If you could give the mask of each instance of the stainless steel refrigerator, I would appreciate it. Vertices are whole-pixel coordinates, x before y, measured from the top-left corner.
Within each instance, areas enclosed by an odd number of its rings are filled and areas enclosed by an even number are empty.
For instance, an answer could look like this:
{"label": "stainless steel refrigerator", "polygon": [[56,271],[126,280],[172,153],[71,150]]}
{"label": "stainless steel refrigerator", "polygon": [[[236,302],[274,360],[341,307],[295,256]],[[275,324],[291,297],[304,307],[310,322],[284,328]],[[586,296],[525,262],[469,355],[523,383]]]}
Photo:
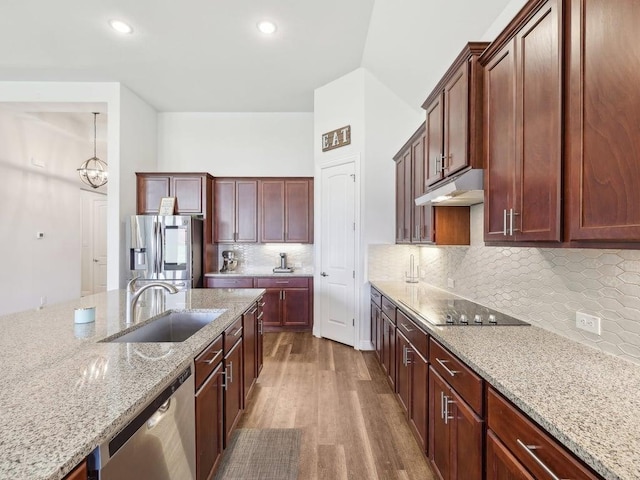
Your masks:
{"label": "stainless steel refrigerator", "polygon": [[127,226],[130,277],[139,276],[139,282],[154,280],[161,280],[176,284],[180,288],[194,288],[202,286],[202,258],[203,236],[203,220],[189,216],[171,216],[137,215],[131,217]]}

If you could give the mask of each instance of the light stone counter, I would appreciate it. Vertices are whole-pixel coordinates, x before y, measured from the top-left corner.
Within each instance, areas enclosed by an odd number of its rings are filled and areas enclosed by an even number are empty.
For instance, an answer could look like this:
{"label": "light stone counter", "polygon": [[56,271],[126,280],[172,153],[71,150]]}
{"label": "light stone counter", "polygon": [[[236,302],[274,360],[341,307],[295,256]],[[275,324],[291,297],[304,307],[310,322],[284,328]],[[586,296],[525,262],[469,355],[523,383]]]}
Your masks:
{"label": "light stone counter", "polygon": [[[138,325],[167,309],[186,310],[226,310],[223,314],[182,343],[102,343],[98,342],[125,329],[125,290],[95,295],[38,310],[0,316],[0,362],[2,366],[0,399],[0,479],[23,480],[59,480],[95,448],[122,428],[137,410],[157,395],[177,374],[190,365],[194,357],[252,304],[265,291],[261,289],[220,290],[216,289],[195,289],[171,295],[161,290],[148,290],[140,298],[136,315]],[[96,322],[91,324],[74,325],[74,308],[96,306]]]}
{"label": "light stone counter", "polygon": [[267,268],[250,268],[238,269],[231,272],[219,273],[221,272],[211,272],[205,273],[205,277],[231,277],[235,276],[254,277],[286,277],[290,276],[295,277],[313,277],[313,268],[304,268],[296,269],[291,273],[273,273],[273,267],[269,267]]}
{"label": "light stone counter", "polygon": [[[462,326],[433,327],[403,308],[403,310],[428,332],[585,462],[607,479],[636,480],[640,478],[640,367],[621,359],[533,326],[502,326],[492,327]],[[403,282],[371,281],[372,285],[396,304],[401,300],[410,305],[426,298],[456,298],[452,294],[425,284],[408,284]]]}

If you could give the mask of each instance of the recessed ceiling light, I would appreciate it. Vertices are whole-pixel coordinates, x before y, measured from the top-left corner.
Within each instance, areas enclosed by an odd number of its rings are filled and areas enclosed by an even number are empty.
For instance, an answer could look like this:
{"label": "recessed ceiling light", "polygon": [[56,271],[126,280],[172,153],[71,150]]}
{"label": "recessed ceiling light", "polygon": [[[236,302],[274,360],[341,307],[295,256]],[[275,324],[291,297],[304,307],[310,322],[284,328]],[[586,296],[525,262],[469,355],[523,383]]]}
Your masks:
{"label": "recessed ceiling light", "polygon": [[130,25],[123,21],[119,20],[110,20],[109,23],[112,28],[116,31],[123,34],[130,34],[133,32],[133,28]]}
{"label": "recessed ceiling light", "polygon": [[270,21],[262,21],[257,24],[257,26],[258,30],[264,34],[269,35],[270,35],[276,32],[277,28],[276,24]]}

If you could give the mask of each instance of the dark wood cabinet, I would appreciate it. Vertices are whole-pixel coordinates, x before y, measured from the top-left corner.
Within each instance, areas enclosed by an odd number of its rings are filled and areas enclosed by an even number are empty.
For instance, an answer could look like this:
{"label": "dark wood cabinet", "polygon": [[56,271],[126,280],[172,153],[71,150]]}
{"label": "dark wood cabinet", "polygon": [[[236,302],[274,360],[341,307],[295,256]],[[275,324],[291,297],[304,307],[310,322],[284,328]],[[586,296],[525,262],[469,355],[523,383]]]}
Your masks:
{"label": "dark wood cabinet", "polygon": [[467,168],[483,168],[482,150],[482,100],[483,78],[481,68],[477,59],[489,44],[484,42],[470,42],[464,48],[446,73],[422,105],[426,112],[426,144],[425,172],[426,186],[430,187],[447,178],[453,176]]}
{"label": "dark wood cabinet", "polygon": [[266,304],[263,296],[257,302],[257,316],[256,321],[257,321],[256,344],[256,377],[258,377],[263,368],[264,360],[264,308]]}
{"label": "dark wood cabinet", "polygon": [[381,312],[380,308],[377,304],[372,301],[371,304],[371,338],[374,348],[375,353],[379,360],[381,359],[382,341],[382,333]]}
{"label": "dark wood cabinet", "polygon": [[600,477],[594,473],[573,455],[529,419],[512,404],[490,387],[487,394],[487,417],[488,435],[491,447],[487,449],[487,478],[512,478],[505,475],[505,471],[528,471],[533,478],[576,478],[588,480],[594,480]]}
{"label": "dark wood cabinet", "polygon": [[205,278],[205,284],[206,288],[253,288],[254,282],[253,277],[245,277],[228,274],[225,275],[229,275],[225,277],[217,276],[215,277],[209,276]]}
{"label": "dark wood cabinet", "polygon": [[243,354],[242,341],[240,338],[228,352],[225,349],[225,354],[223,366],[224,370],[224,415],[225,419],[224,426],[224,431],[225,447],[229,444],[230,436],[238,421],[242,412],[243,400]]}
{"label": "dark wood cabinet", "polygon": [[481,58],[485,71],[484,135],[486,148],[485,175],[485,241],[546,241],[561,242],[562,132],[562,0],[548,0],[543,2],[532,2],[521,12],[512,25],[487,50]]}
{"label": "dark wood cabinet", "polygon": [[397,330],[396,341],[396,357],[395,361],[397,366],[396,383],[396,390],[399,401],[406,414],[408,414],[410,401],[411,381],[410,363],[407,358],[408,354],[411,350],[411,346],[408,340]]}
{"label": "dark wood cabinet", "polygon": [[536,480],[526,469],[495,435],[492,431],[488,430],[486,441],[486,480]]}
{"label": "dark wood cabinet", "polygon": [[221,456],[223,449],[223,413],[224,379],[222,362],[223,358],[223,336],[220,335],[194,359],[195,373],[195,423],[196,445],[196,479],[205,480],[212,478],[214,470]]}
{"label": "dark wood cabinet", "polygon": [[223,451],[223,413],[224,379],[222,363],[218,362],[217,366],[204,383],[195,393],[196,445],[196,479],[201,480],[207,480],[212,478],[214,470],[218,463]]}
{"label": "dark wood cabinet", "polygon": [[66,476],[65,476],[63,480],[88,480],[88,474],[87,461],[85,460],[76,467]]}
{"label": "dark wood cabinet", "polygon": [[382,316],[382,367],[386,374],[390,384],[395,392],[396,376],[396,329],[395,324],[383,311]]}
{"label": "dark wood cabinet", "polygon": [[567,0],[568,45],[567,68],[567,123],[566,156],[567,162],[568,240],[582,242],[636,242],[635,249],[640,241],[640,137],[637,129],[640,122],[640,105],[635,101],[640,80],[638,65],[640,46],[638,39],[638,4],[633,1],[618,1],[613,5],[605,0]]}
{"label": "dark wood cabinet", "polygon": [[215,241],[219,243],[258,243],[258,179],[216,178],[214,191],[215,231]]}
{"label": "dark wood cabinet", "polygon": [[246,405],[247,399],[257,377],[257,351],[258,329],[258,322],[257,318],[258,306],[256,303],[242,315],[243,333],[243,347],[244,351],[243,366],[244,373],[243,384],[243,389],[244,393],[243,398],[243,406]]}
{"label": "dark wood cabinet", "polygon": [[264,298],[264,316],[263,326],[272,331],[277,330],[308,330],[312,328],[313,322],[313,279],[309,277],[257,277],[254,284],[258,288],[267,289]]}
{"label": "dark wood cabinet", "polygon": [[274,178],[274,179],[259,179],[259,241],[263,243],[313,243],[313,178]]}
{"label": "dark wood cabinet", "polygon": [[483,464],[483,421],[452,387],[438,373],[434,368],[430,366],[429,381],[430,413],[429,418],[429,449],[431,462],[439,477],[445,480],[482,480]]}

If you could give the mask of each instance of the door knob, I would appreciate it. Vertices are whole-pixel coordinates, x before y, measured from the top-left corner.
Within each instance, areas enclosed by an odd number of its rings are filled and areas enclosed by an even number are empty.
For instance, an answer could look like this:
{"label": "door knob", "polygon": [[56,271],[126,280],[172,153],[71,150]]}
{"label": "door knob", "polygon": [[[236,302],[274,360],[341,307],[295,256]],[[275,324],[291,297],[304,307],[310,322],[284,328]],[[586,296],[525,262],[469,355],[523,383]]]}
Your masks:
{"label": "door knob", "polygon": [[330,276],[325,272],[321,272],[321,276],[325,277]]}
{"label": "door knob", "polygon": [[100,261],[97,259],[93,259],[94,264],[95,263],[98,263]]}

